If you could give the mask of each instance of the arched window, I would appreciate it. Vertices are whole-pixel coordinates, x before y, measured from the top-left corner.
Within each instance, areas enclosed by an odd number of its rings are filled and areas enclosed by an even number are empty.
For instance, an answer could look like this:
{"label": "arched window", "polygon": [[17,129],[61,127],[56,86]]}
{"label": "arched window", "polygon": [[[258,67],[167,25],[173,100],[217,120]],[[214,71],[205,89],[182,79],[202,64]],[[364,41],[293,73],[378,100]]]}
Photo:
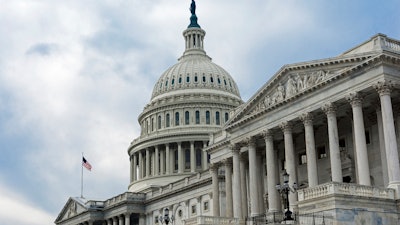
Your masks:
{"label": "arched window", "polygon": [[197,84],[198,80],[198,76],[197,75],[194,77],[194,80]]}
{"label": "arched window", "polygon": [[210,82],[213,83],[214,81],[213,77],[211,75],[210,77]]}
{"label": "arched window", "polygon": [[216,119],[215,117],[216,121],[216,125],[220,125],[220,113],[217,111],[215,115]]}
{"label": "arched window", "polygon": [[206,82],[206,78],[203,74],[203,76],[202,79],[204,84]]}
{"label": "arched window", "polygon": [[154,131],[154,118],[151,118],[151,131]]}
{"label": "arched window", "polygon": [[174,83],[175,79],[174,80],[173,78],[171,83],[173,87]]}
{"label": "arched window", "polygon": [[178,82],[179,80],[179,84],[182,83],[182,78],[180,76]]}
{"label": "arched window", "polygon": [[217,78],[218,84],[221,84],[221,82],[220,78]]}
{"label": "arched window", "polygon": [[190,120],[189,119],[189,111],[186,111],[185,114],[185,125],[188,125]]}
{"label": "arched window", "polygon": [[158,119],[158,129],[161,129],[161,117],[159,114]]}
{"label": "arched window", "polygon": [[189,83],[190,82],[190,78],[189,74],[186,78],[186,82]]}
{"label": "arched window", "polygon": [[166,115],[165,123],[165,127],[170,127],[170,115],[168,112]]}
{"label": "arched window", "polygon": [[229,119],[229,115],[226,111],[225,116],[225,124]]}
{"label": "arched window", "polygon": [[196,120],[196,124],[200,124],[200,112],[197,110],[195,113]]}
{"label": "arched window", "polygon": [[206,124],[210,124],[210,112],[208,111],[206,111]]}
{"label": "arched window", "polygon": [[175,115],[175,125],[178,126],[179,126],[179,112],[176,112]]}

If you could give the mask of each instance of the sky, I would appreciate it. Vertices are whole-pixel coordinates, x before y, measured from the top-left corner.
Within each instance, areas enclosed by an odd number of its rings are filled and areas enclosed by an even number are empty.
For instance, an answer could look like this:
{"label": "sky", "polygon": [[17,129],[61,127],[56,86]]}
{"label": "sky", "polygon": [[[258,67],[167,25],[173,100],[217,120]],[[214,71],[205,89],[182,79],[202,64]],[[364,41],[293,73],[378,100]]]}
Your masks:
{"label": "sky", "polygon": [[[189,25],[190,0],[156,0],[152,1],[126,0],[0,0],[0,217],[1,225],[36,225],[52,224],[70,196],[77,197],[81,194],[82,153],[92,166],[92,171],[83,170],[84,185],[83,194],[86,199],[105,200],[126,191],[129,183],[129,161],[127,150],[130,142],[139,136],[141,130],[136,119],[150,99],[153,86],[164,71],[177,62],[184,50],[183,30]],[[205,50],[214,62],[226,69],[238,84],[243,100],[247,100],[283,66],[288,64],[336,56],[380,33],[400,40],[400,0],[340,0],[332,1],[310,0],[259,0],[241,1],[219,0],[196,0],[198,23],[206,31]]]}

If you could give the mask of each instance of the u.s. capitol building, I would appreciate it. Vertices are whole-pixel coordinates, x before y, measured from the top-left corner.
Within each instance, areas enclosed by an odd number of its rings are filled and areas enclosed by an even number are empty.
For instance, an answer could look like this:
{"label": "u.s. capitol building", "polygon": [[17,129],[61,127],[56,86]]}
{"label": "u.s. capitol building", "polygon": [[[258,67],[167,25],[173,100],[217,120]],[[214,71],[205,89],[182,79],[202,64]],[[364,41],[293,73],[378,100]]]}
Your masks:
{"label": "u.s. capitol building", "polygon": [[191,23],[183,33],[185,50],[179,61],[164,72],[154,86],[151,99],[138,118],[141,128],[141,135],[132,141],[128,149],[130,164],[130,179],[127,192],[103,201],[95,201],[77,197],[70,197],[54,222],[60,225],[159,225],[166,224],[181,225],[204,224],[279,224],[283,223],[300,224],[331,224],[340,225],[363,224],[399,224],[400,178],[399,150],[400,132],[400,41],[379,34],[335,57],[285,65],[246,102],[242,101],[237,85],[229,73],[211,60],[205,51],[204,44],[205,31],[198,24],[194,5],[191,6]]}

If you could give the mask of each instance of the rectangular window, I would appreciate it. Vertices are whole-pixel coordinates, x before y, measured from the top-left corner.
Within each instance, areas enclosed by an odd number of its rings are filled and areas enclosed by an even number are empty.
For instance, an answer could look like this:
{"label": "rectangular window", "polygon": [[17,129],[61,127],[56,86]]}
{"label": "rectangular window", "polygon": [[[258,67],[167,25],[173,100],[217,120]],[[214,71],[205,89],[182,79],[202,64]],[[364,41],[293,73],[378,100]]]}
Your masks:
{"label": "rectangular window", "polygon": [[208,111],[206,111],[206,124],[210,124],[210,112]]}
{"label": "rectangular window", "polygon": [[190,116],[189,111],[186,111],[185,114],[185,125],[189,125],[190,118],[188,117],[190,117],[189,114]]}
{"label": "rectangular window", "polygon": [[300,154],[299,155],[299,165],[302,165],[307,164],[307,156],[305,152]]}
{"label": "rectangular window", "polygon": [[220,113],[218,112],[216,112],[216,125],[220,125]]}
{"label": "rectangular window", "polygon": [[176,112],[175,115],[175,125],[178,126],[179,126],[179,112]]}
{"label": "rectangular window", "polygon": [[191,207],[191,211],[192,215],[195,215],[196,213],[196,205],[192,205]]}
{"label": "rectangular window", "polygon": [[197,111],[195,113],[196,120],[196,124],[200,124],[200,113],[201,112]]}
{"label": "rectangular window", "polygon": [[327,153],[326,152],[325,146],[319,146],[321,147],[317,147],[318,157],[320,159],[325,158],[327,157]]}
{"label": "rectangular window", "polygon": [[209,209],[209,203],[210,202],[206,201],[203,203],[203,207],[204,211],[208,211]]}

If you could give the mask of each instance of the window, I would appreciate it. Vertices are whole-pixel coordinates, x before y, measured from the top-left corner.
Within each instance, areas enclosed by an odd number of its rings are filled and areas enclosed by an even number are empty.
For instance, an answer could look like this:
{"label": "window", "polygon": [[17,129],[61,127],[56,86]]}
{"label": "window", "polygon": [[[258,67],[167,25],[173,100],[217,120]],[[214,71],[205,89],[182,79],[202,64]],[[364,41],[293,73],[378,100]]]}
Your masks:
{"label": "window", "polygon": [[174,80],[173,78],[171,83],[173,87],[174,83],[175,79]]}
{"label": "window", "polygon": [[213,77],[211,75],[210,77],[210,82],[213,83],[214,81]]}
{"label": "window", "polygon": [[158,119],[158,129],[161,129],[161,117],[159,114]]}
{"label": "window", "polygon": [[170,114],[168,114],[170,113],[166,114],[166,122],[165,126],[168,127],[170,126]]}
{"label": "window", "polygon": [[182,82],[182,78],[180,76],[178,80],[179,84],[183,83]]}
{"label": "window", "polygon": [[208,111],[206,111],[206,124],[210,124],[210,112]]}
{"label": "window", "polygon": [[178,161],[179,163],[178,158],[178,152],[176,149],[174,152],[174,157],[175,161],[174,168],[176,172],[178,169]]}
{"label": "window", "polygon": [[204,211],[208,211],[209,209],[209,202],[207,201],[206,200],[203,204],[203,209]]}
{"label": "window", "polygon": [[197,168],[201,168],[202,164],[202,151],[199,147],[197,150],[196,148],[196,166]]}
{"label": "window", "polygon": [[320,159],[325,158],[327,157],[327,153],[326,152],[325,146],[319,146],[321,147],[317,147],[318,157]]}
{"label": "window", "polygon": [[190,149],[186,149],[185,152],[185,169],[190,169],[188,170],[192,169],[190,167]]}
{"label": "window", "polygon": [[224,84],[226,87],[227,83],[226,80],[224,78]]}
{"label": "window", "polygon": [[154,219],[155,223],[158,223],[159,221],[158,216],[155,216]]}
{"label": "window", "polygon": [[151,118],[151,131],[154,131],[154,118]]}
{"label": "window", "polygon": [[307,164],[307,156],[305,152],[300,154],[299,155],[299,165],[302,165]]}
{"label": "window", "polygon": [[345,139],[344,138],[340,138],[339,141],[339,147],[340,151],[342,151],[346,150],[346,146]]}
{"label": "window", "polygon": [[175,125],[178,126],[179,126],[179,112],[176,112],[175,115]]}
{"label": "window", "polygon": [[194,80],[197,84],[198,80],[198,76],[197,75],[194,77]]}
{"label": "window", "polygon": [[216,125],[220,125],[220,114],[217,110],[216,115]]}
{"label": "window", "polygon": [[185,125],[188,125],[189,123],[189,111],[186,111],[185,114]]}
{"label": "window", "polygon": [[165,85],[167,88],[168,82],[168,80],[165,81]]}
{"label": "window", "polygon": [[187,76],[186,78],[186,82],[189,83],[190,81],[190,76]]}
{"label": "window", "polygon": [[203,74],[203,78],[202,79],[204,84],[206,82],[206,78]]}
{"label": "window", "polygon": [[225,116],[225,124],[229,119],[229,115],[226,111]]}
{"label": "window", "polygon": [[217,78],[218,84],[221,84],[220,78]]}
{"label": "window", "polygon": [[197,111],[195,113],[196,120],[196,124],[200,124],[200,113],[201,112]]}
{"label": "window", "polygon": [[191,214],[195,215],[196,213],[196,205],[192,205],[191,208]]}

